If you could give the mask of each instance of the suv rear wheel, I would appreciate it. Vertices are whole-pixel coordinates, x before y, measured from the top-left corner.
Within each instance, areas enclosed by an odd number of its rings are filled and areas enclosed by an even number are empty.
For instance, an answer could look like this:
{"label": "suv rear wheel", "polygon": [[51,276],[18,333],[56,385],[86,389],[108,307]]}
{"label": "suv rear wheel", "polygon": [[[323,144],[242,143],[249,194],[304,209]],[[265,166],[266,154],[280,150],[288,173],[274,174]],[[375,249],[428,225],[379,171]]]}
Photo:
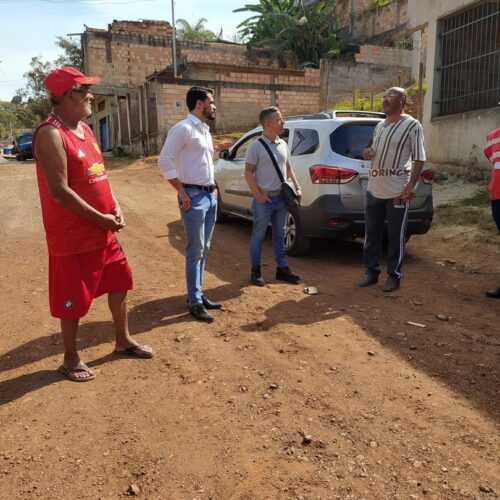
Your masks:
{"label": "suv rear wheel", "polygon": [[311,242],[311,238],[304,236],[301,226],[300,217],[298,210],[288,211],[285,228],[285,246],[287,254],[292,256],[296,256],[304,254],[309,250]]}

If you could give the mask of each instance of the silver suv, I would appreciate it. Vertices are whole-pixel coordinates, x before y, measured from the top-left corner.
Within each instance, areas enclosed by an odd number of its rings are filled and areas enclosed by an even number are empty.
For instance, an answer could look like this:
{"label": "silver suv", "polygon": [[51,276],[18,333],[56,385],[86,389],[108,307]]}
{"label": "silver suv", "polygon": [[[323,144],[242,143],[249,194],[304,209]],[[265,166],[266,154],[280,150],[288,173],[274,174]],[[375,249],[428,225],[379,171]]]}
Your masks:
{"label": "silver suv", "polygon": [[[386,116],[382,113],[357,111],[325,111],[317,114],[285,118],[285,131],[282,138],[287,141],[291,163],[303,192],[302,204],[297,211],[290,212],[287,219],[285,243],[288,255],[299,255],[308,252],[312,238],[363,237],[365,228],[363,207],[370,162],[362,159],[362,151],[370,143],[375,125]],[[263,128],[257,127],[244,135],[229,149],[220,151],[220,158],[215,165],[215,180],[218,187],[218,221],[223,222],[231,215],[247,219],[252,219],[251,205],[252,197],[246,182],[244,172],[244,159],[248,146],[260,136]],[[429,230],[433,216],[432,190],[433,170],[428,168],[422,172],[415,196],[410,205],[407,238],[414,234],[424,234]]]}

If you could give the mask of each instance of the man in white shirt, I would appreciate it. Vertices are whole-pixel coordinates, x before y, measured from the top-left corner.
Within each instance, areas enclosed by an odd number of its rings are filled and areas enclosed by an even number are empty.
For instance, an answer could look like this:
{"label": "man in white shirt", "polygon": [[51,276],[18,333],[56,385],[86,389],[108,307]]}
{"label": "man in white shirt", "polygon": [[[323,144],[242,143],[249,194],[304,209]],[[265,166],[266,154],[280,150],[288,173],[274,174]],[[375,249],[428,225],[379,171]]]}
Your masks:
{"label": "man in white shirt", "polygon": [[188,117],[175,125],[170,129],[159,157],[158,164],[163,175],[177,191],[181,217],[184,225],[186,240],[186,275],[189,311],[196,319],[211,323],[213,319],[206,309],[220,309],[223,304],[211,301],[202,294],[203,276],[206,256],[208,252],[216,218],[217,199],[215,191],[213,157],[214,150],[209,127],[206,122],[214,118],[216,109],[212,90],[204,87],[193,87],[187,92],[186,101],[189,112]]}

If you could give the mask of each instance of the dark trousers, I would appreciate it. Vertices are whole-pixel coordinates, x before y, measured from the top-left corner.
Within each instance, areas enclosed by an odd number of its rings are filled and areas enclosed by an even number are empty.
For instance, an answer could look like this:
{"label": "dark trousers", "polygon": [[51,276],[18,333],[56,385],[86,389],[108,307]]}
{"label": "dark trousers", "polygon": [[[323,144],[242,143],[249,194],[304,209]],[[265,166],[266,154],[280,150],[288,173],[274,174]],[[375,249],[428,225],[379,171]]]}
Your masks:
{"label": "dark trousers", "polygon": [[363,264],[367,273],[374,275],[378,275],[380,271],[379,261],[381,257],[383,249],[383,243],[385,228],[385,221],[387,220],[388,243],[387,258],[387,273],[399,279],[403,276],[401,271],[404,253],[406,227],[408,218],[409,202],[403,202],[398,206],[394,205],[393,199],[380,199],[375,197],[367,191],[365,198],[365,239],[363,253]]}
{"label": "dark trousers", "polygon": [[493,218],[496,223],[499,233],[500,235],[500,199],[496,199],[498,200],[491,200],[492,214]]}

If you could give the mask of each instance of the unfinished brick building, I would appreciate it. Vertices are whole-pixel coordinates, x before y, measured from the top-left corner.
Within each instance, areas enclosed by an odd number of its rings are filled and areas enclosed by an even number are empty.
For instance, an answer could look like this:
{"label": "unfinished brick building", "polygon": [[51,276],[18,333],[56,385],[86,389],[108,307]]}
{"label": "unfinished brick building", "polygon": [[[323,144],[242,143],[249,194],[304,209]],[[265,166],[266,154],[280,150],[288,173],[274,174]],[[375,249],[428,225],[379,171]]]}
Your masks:
{"label": "unfinished brick building", "polygon": [[93,128],[103,150],[121,148],[128,151],[146,153],[157,153],[169,128],[175,123],[186,116],[185,95],[188,88],[194,85],[204,85],[214,89],[217,108],[217,117],[211,128],[217,132],[244,130],[256,124],[259,109],[269,105],[279,106],[284,115],[317,112],[320,108],[320,72],[316,69],[299,70],[293,55],[270,62],[270,51],[222,41],[197,43],[176,41],[177,77],[173,77],[172,28],[169,23],[161,21],[115,21],[105,30],[87,28],[82,36],[85,73],[102,77],[101,84],[95,87],[94,113],[91,119]]}

